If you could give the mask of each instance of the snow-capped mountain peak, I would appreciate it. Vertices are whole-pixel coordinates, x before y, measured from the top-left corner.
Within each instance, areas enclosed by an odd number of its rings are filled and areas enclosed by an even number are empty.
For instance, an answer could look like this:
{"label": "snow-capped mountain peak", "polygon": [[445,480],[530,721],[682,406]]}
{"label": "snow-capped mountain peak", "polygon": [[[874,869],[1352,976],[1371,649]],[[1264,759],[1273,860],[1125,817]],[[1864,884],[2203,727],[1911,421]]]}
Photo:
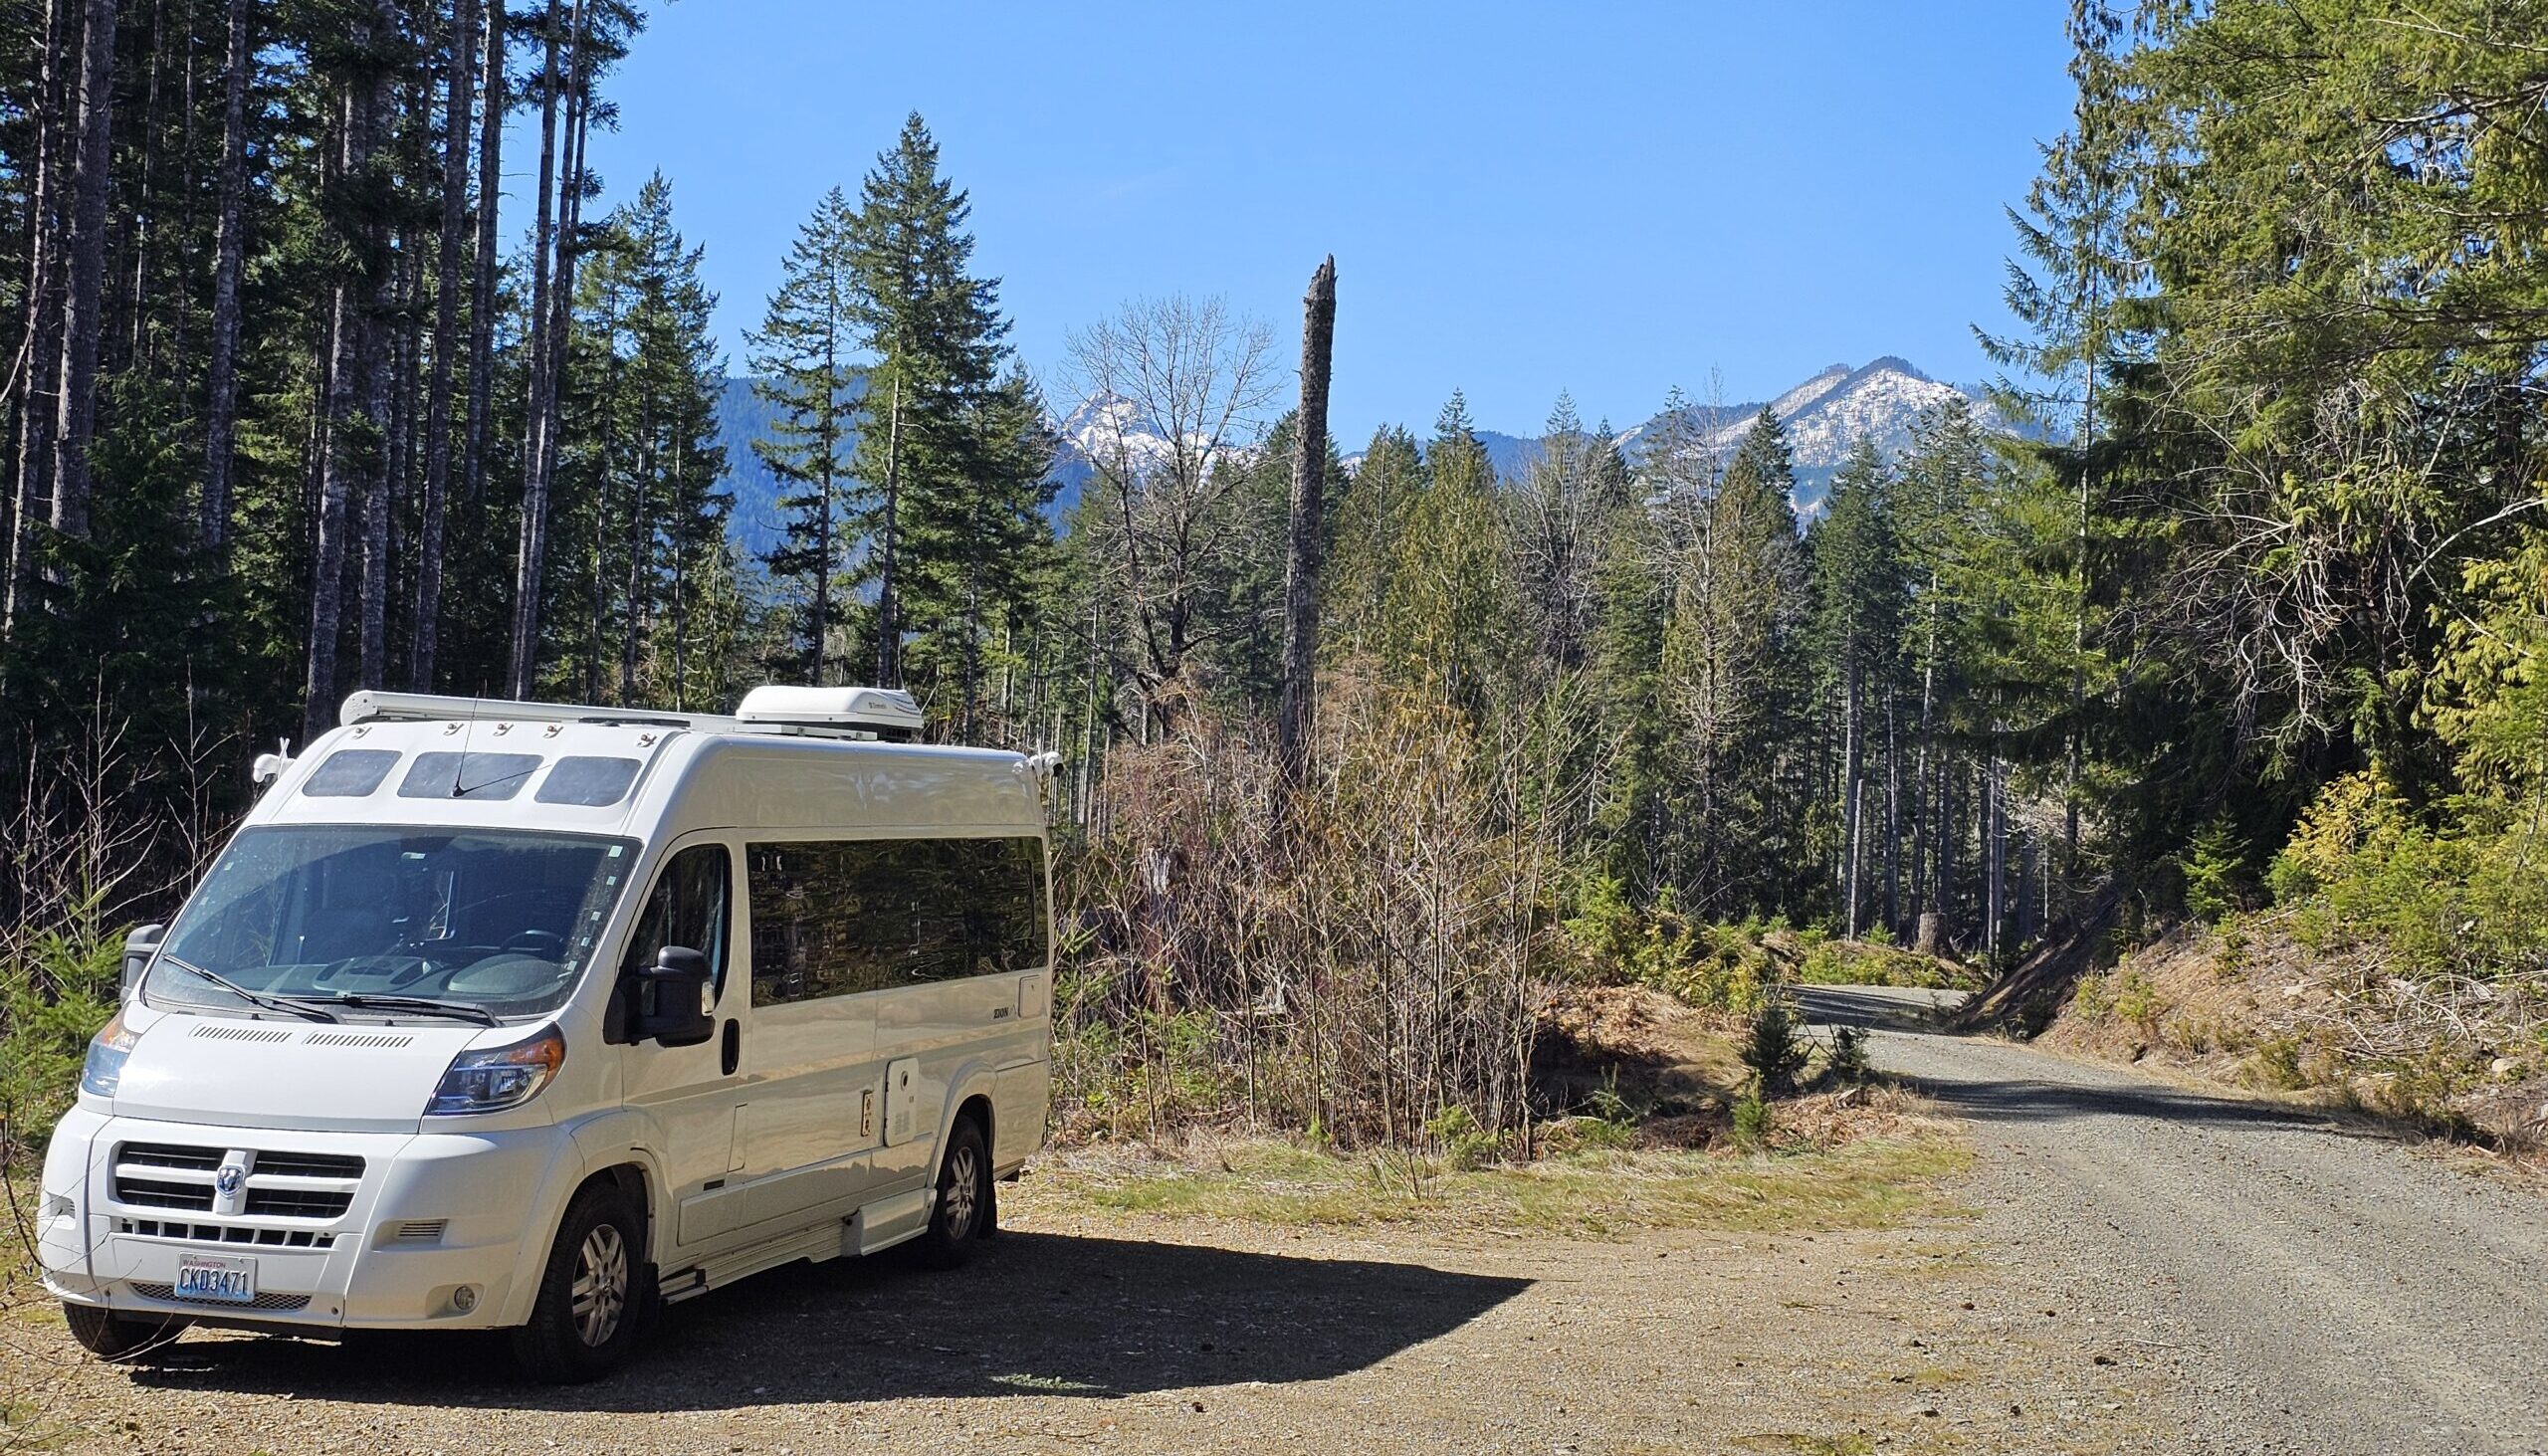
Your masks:
{"label": "snow-capped mountain peak", "polygon": [[[1730,454],[1766,408],[1777,413],[1786,431],[1796,466],[1795,507],[1805,516],[1817,515],[1828,492],[1830,479],[1859,439],[1872,440],[1887,455],[1907,445],[1914,425],[1924,412],[1959,397],[1973,403],[1987,423],[1992,417],[1979,392],[1938,381],[1901,358],[1887,354],[1858,367],[1834,364],[1766,403],[1691,406],[1691,422],[1710,448]],[[1643,445],[1663,421],[1659,415],[1619,435],[1617,444],[1632,462],[1641,457]]]}

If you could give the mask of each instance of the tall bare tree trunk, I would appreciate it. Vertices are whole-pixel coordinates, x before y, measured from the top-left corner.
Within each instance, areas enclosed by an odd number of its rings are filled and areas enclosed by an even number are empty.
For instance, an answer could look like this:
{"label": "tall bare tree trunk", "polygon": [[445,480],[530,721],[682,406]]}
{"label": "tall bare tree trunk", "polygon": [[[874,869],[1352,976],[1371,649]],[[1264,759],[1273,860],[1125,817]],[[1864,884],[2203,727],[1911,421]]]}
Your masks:
{"label": "tall bare tree trunk", "polygon": [[1856,657],[1857,645],[1852,639],[1843,646],[1850,659],[1845,666],[1844,739],[1842,759],[1843,834],[1841,880],[1844,936],[1853,939],[1859,936],[1861,850],[1863,838],[1861,676]]}
{"label": "tall bare tree trunk", "polygon": [[[830,596],[834,557],[833,513],[837,495],[833,464],[838,458],[837,411],[826,407],[819,417],[820,458],[817,487],[820,499],[817,520],[815,551],[818,563],[812,581],[811,625],[808,648],[810,686],[822,686],[831,609]],[[824,337],[824,380],[831,381],[841,377],[836,349],[837,327],[827,327]]]}
{"label": "tall bare tree trunk", "polygon": [[[686,708],[688,615],[687,600],[687,565],[692,545],[683,539],[684,527],[677,526],[671,538],[672,581],[670,598],[672,645],[673,707],[677,712]],[[685,472],[683,431],[675,430],[672,472],[668,484],[672,501],[682,506],[673,519],[684,523],[692,518],[687,507],[690,497]]]}
{"label": "tall bare tree trunk", "polygon": [[91,488],[89,454],[95,430],[98,360],[103,318],[108,169],[111,151],[111,87],[117,0],[87,0],[78,101],[78,142],[72,173],[70,230],[62,330],[62,389],[57,418],[52,523],[56,533],[79,540],[88,537]]}
{"label": "tall bare tree trunk", "polygon": [[[358,325],[354,280],[340,280],[333,292],[323,403],[317,426],[319,484],[311,582],[311,619],[307,662],[305,735],[314,738],[328,727],[329,709],[337,687],[336,661],[341,611],[349,474],[344,455],[345,423],[352,412],[356,349],[353,335]],[[351,111],[350,99],[340,111],[340,126],[351,124],[341,116]]]}
{"label": "tall bare tree trunk", "polygon": [[560,42],[557,0],[549,0],[544,27],[541,143],[534,248],[524,458],[524,476],[509,652],[508,691],[516,698],[530,697],[537,649],[541,558],[545,547],[547,478],[544,471],[550,370],[548,318],[552,289],[552,259],[559,250],[556,206],[560,89]]}
{"label": "tall bare tree trunk", "polygon": [[478,16],[476,0],[455,0],[448,50],[442,212],[438,245],[435,323],[425,425],[425,463],[419,514],[415,597],[409,680],[417,691],[431,691],[438,645],[438,616],[442,582],[446,506],[451,458],[451,421],[454,355],[459,343],[459,299],[462,283]]}
{"label": "tall bare tree trunk", "polygon": [[[315,558],[304,728],[312,737],[329,726],[337,686],[337,643],[341,627],[346,538],[355,507],[361,509],[366,600],[381,569],[373,560],[375,529],[380,559],[386,556],[385,434],[390,383],[382,354],[383,313],[394,305],[394,272],[388,265],[384,223],[375,207],[361,221],[354,242],[355,266],[341,277],[334,292]],[[376,0],[372,8],[356,11],[350,47],[366,60],[344,86],[339,117],[338,175],[342,186],[366,190],[381,120],[389,102],[390,68],[376,64],[376,52],[393,38],[401,22],[395,0]],[[365,601],[366,672],[378,667]]]}
{"label": "tall bare tree trunk", "polygon": [[895,371],[889,416],[887,471],[880,535],[880,562],[877,625],[876,685],[890,688],[899,684],[899,632],[895,587],[898,547],[897,531],[901,489],[900,470],[900,426],[902,415],[902,381],[899,368]]}
{"label": "tall bare tree trunk", "polygon": [[231,523],[237,401],[237,358],[241,319],[241,287],[244,264],[244,201],[246,189],[246,105],[254,55],[251,24],[252,0],[228,0],[223,143],[219,178],[205,434],[205,471],[200,503],[200,542],[218,560],[226,550]]}
{"label": "tall bare tree trunk", "polygon": [[137,185],[129,202],[116,210],[116,226],[123,228],[130,265],[129,290],[116,290],[126,314],[116,332],[120,340],[120,356],[110,356],[105,367],[110,373],[145,364],[148,261],[155,213],[155,177],[161,114],[160,82],[165,47],[162,22],[165,0],[151,0],[148,29],[141,45],[147,60],[138,121],[127,127],[139,151]]}
{"label": "tall bare tree trunk", "polygon": [[[420,258],[410,236],[402,232],[394,268],[384,268],[363,338],[367,351],[365,413],[378,430],[381,444],[364,479],[359,683],[367,691],[386,687],[389,640],[388,603],[396,586],[393,575],[399,558],[400,501],[412,478],[416,333],[408,326],[391,327],[391,320],[410,317],[421,288]],[[384,104],[379,114],[385,118],[396,114],[383,84]]]}
{"label": "tall bare tree trunk", "polygon": [[1336,302],[1336,270],[1331,254],[1314,274],[1305,298],[1300,399],[1294,445],[1280,693],[1277,724],[1279,756],[1286,776],[1297,785],[1308,773],[1308,741],[1313,728],[1318,626],[1317,580],[1321,567],[1329,400]]}
{"label": "tall bare tree trunk", "polygon": [[1994,722],[1994,749],[1987,768],[1984,783],[1985,802],[1983,814],[1985,873],[1985,918],[1984,942],[1990,954],[1995,972],[1999,967],[2006,903],[2006,833],[2004,767],[1995,742],[2004,726]]}
{"label": "tall bare tree trunk", "polygon": [[29,197],[29,254],[24,340],[13,374],[20,393],[21,432],[6,555],[5,603],[0,603],[0,636],[14,637],[22,614],[29,609],[37,553],[36,522],[49,517],[53,430],[58,415],[61,205],[67,79],[77,29],[70,11],[76,0],[48,0],[41,53]]}
{"label": "tall bare tree trunk", "polygon": [[2076,878],[2080,827],[2080,788],[2085,721],[2085,652],[2087,640],[2093,458],[2098,402],[2098,360],[2102,334],[2098,304],[2098,280],[2092,264],[2083,257],[2082,280],[2088,322],[2083,339],[2084,397],[2079,427],[2079,479],[2076,496],[2075,544],[2077,555],[2078,588],[2073,613],[2073,657],[2070,690],[2070,718],[2065,746],[2063,876],[2066,886]]}
{"label": "tall bare tree trunk", "polygon": [[1903,786],[1897,726],[1897,691],[1888,688],[1885,705],[1886,732],[1885,865],[1884,925],[1897,933],[1901,930],[1902,912],[1901,858],[1902,850],[1901,799]]}
{"label": "tall bare tree trunk", "polygon": [[492,403],[496,281],[500,261],[499,232],[502,145],[508,101],[504,0],[491,0],[487,12],[478,166],[476,255],[473,264],[470,327],[469,384],[462,473],[466,498],[474,507],[482,498]]}
{"label": "tall bare tree trunk", "polygon": [[619,699],[622,707],[635,707],[641,638],[644,626],[645,567],[648,543],[647,520],[648,480],[656,460],[651,394],[641,418],[640,454],[630,482],[626,536],[627,564],[624,605],[624,628],[621,641]]}

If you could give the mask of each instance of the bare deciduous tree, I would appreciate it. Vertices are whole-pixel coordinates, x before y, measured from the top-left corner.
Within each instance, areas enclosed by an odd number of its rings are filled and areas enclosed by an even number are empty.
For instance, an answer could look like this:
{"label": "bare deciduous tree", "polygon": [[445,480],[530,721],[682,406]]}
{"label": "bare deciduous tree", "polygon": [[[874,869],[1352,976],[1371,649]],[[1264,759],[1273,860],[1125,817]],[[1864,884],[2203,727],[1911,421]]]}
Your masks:
{"label": "bare deciduous tree", "polygon": [[1191,651],[1214,630],[1199,610],[1210,563],[1233,542],[1228,504],[1238,473],[1217,468],[1261,439],[1265,409],[1278,386],[1270,332],[1262,323],[1233,316],[1221,300],[1171,297],[1128,303],[1116,315],[1070,337],[1067,352],[1073,379],[1085,399],[1077,442],[1094,469],[1098,510],[1092,515],[1108,589],[1131,617],[1133,672],[1148,710],[1158,711]]}

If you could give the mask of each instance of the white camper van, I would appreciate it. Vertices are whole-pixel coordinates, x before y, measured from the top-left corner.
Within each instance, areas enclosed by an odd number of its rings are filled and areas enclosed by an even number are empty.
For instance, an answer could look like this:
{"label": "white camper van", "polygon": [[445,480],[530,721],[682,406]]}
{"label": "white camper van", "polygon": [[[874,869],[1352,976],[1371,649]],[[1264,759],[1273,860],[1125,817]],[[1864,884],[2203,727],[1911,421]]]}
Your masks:
{"label": "white camper van", "polygon": [[122,1355],[194,1322],[318,1337],[350,1328],[509,1329],[526,1369],[548,1380],[591,1378],[625,1357],[652,1308],[771,1267],[921,1241],[928,1262],[952,1265],[994,1226],[994,1186],[1041,1144],[1048,1106],[1051,978],[1044,762],[1004,752],[899,743],[920,722],[908,696],[869,689],[762,688],[732,719],[365,692],[345,702],[339,726],[291,760],[260,760],[272,784],[164,935],[148,927],[127,945],[124,1005],[91,1047],[77,1105],[56,1131],[44,1167],[36,1241],[45,1279],[89,1350]]}

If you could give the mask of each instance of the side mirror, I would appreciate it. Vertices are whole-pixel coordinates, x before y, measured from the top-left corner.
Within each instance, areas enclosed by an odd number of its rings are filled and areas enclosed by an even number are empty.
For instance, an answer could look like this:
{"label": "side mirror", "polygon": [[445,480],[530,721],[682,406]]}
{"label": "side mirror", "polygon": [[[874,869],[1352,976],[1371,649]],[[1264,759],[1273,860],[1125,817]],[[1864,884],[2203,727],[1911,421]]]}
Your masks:
{"label": "side mirror", "polygon": [[705,953],[685,946],[665,946],[659,950],[654,965],[636,973],[633,1030],[635,1040],[655,1040],[667,1046],[692,1046],[706,1041],[715,1033],[713,973]]}
{"label": "side mirror", "polygon": [[128,1002],[137,988],[143,973],[161,943],[166,928],[159,923],[134,927],[127,935],[122,953],[120,984],[120,999]]}

